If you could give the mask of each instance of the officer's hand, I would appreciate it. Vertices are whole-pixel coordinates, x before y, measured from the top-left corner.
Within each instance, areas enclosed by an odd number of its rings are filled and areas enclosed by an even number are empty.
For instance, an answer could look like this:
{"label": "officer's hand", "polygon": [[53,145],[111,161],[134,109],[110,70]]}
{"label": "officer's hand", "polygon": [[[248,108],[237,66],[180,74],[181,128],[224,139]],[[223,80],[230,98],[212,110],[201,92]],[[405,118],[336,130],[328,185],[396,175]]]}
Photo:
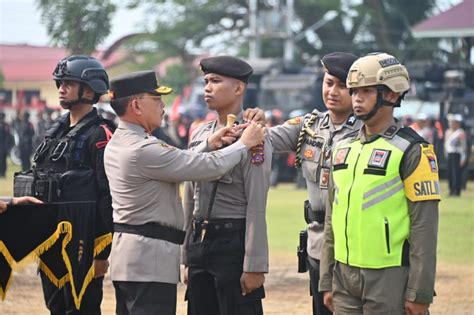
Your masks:
{"label": "officer's hand", "polygon": [[405,301],[405,314],[410,315],[424,315],[427,311],[429,307],[429,304],[424,304],[407,301]]}
{"label": "officer's hand", "polygon": [[326,307],[332,312],[334,312],[333,299],[332,292],[330,291],[325,291],[323,295],[323,302]]}
{"label": "officer's hand", "polygon": [[93,263],[94,265],[94,278],[97,278],[103,276],[107,273],[109,264],[108,260],[94,259]]}
{"label": "officer's hand", "polygon": [[183,282],[186,286],[188,283],[188,267],[185,267],[184,272],[183,278]]}
{"label": "officer's hand", "polygon": [[265,115],[263,110],[259,108],[249,108],[245,110],[243,114],[243,118],[245,122],[252,122],[250,121],[256,122],[262,125],[265,125]]}
{"label": "officer's hand", "polygon": [[[12,199],[12,203],[13,205],[28,204],[42,204],[44,203],[40,200],[36,198],[28,196],[24,196],[26,197],[15,197]],[[0,199],[0,214],[6,211],[8,207],[8,205],[5,201],[1,201]]]}
{"label": "officer's hand", "polygon": [[42,204],[44,203],[40,200],[34,197],[29,196],[25,196],[23,197],[15,197],[12,199],[12,203],[13,205],[32,204]]}
{"label": "officer's hand", "polygon": [[208,145],[209,146],[211,150],[216,150],[221,148],[226,145],[231,144],[235,141],[238,136],[237,132],[231,127],[225,127],[219,129],[215,132],[207,139]]}
{"label": "officer's hand", "polygon": [[265,133],[265,128],[258,124],[254,122],[252,122],[242,125],[242,126],[246,127],[240,139],[241,142],[250,149],[251,148],[262,143],[264,141]]}
{"label": "officer's hand", "polygon": [[8,204],[5,202],[1,200],[0,201],[0,214],[6,211],[7,209]]}
{"label": "officer's hand", "polygon": [[241,290],[243,296],[250,293],[256,289],[261,287],[264,283],[265,279],[264,273],[252,272],[243,272],[240,279]]}

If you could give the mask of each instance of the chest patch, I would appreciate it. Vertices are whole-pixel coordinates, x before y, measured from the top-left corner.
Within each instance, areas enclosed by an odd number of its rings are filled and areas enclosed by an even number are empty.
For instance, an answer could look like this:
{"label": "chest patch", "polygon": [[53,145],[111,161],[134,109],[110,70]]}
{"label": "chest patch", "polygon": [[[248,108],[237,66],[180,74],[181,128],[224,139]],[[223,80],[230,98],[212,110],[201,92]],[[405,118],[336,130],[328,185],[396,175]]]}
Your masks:
{"label": "chest patch", "polygon": [[345,164],[350,148],[348,147],[346,148],[342,148],[337,150],[335,156],[334,165],[343,164]]}
{"label": "chest patch", "polygon": [[314,151],[312,149],[308,149],[304,151],[304,157],[307,159],[312,159],[314,156]]}
{"label": "chest patch", "polygon": [[387,168],[387,166],[390,154],[391,151],[379,149],[373,149],[371,156],[369,160],[368,165],[370,167],[385,169]]}

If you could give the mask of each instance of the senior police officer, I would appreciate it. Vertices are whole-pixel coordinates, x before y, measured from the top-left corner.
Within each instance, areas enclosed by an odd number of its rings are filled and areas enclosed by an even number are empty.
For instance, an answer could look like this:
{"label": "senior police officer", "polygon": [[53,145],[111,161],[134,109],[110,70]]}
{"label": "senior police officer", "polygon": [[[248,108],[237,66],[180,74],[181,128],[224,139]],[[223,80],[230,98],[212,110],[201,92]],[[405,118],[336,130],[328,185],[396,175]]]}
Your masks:
{"label": "senior police officer", "polygon": [[[183,263],[187,266],[188,296],[188,313],[196,315],[241,314],[251,315],[263,313],[261,300],[264,296],[264,273],[268,272],[268,246],[265,213],[267,196],[271,171],[271,144],[267,139],[263,144],[251,149],[251,154],[216,182],[201,182],[187,183],[184,203],[187,220],[187,240],[183,250]],[[238,123],[242,123],[242,104],[248,80],[253,71],[252,67],[242,60],[227,55],[202,59],[200,63],[205,79],[204,97],[210,110],[217,110],[218,118],[197,128],[191,136],[190,149],[194,151],[207,151],[204,141],[213,131],[224,127],[228,113],[237,116]]]}
{"label": "senior police officer", "polygon": [[[111,259],[111,276],[115,288],[117,305],[116,314],[146,315],[151,314],[176,314],[176,284],[179,280],[179,244],[182,244],[184,237],[183,227],[184,221],[179,189],[179,183],[184,180],[210,180],[221,176],[247,155],[247,149],[263,141],[264,129],[253,122],[246,128],[239,141],[219,151],[201,154],[177,149],[152,136],[151,131],[160,126],[164,113],[164,104],[161,97],[172,92],[171,88],[158,85],[155,73],[151,71],[143,71],[125,75],[112,81],[110,92],[112,107],[120,119],[118,129],[107,147],[105,155],[105,167],[110,183],[113,206],[114,232]],[[203,142],[214,150],[233,140],[236,136],[232,128],[225,128],[210,136]]]}
{"label": "senior police officer", "polygon": [[[322,294],[318,292],[319,272],[319,266],[323,237],[324,210],[327,199],[327,191],[329,176],[331,151],[334,144],[346,135],[353,132],[361,127],[362,123],[356,119],[352,113],[351,97],[345,83],[350,66],[357,58],[354,54],[342,52],[334,52],[324,56],[321,61],[324,72],[322,89],[323,101],[329,111],[321,112],[315,111],[302,117],[298,117],[288,120],[285,124],[268,129],[275,152],[283,152],[296,151],[296,167],[301,167],[308,189],[308,200],[304,204],[305,219],[308,224],[307,235],[307,248],[299,249],[307,252],[308,258],[300,262],[304,267],[308,266],[310,281],[310,291],[312,296],[313,314],[330,314],[329,310],[324,306]],[[248,115],[252,117],[256,112]]]}
{"label": "senior police officer", "polygon": [[[66,187],[59,186],[43,198],[50,198],[52,193],[61,192],[59,196],[52,197],[54,200],[43,200],[48,202],[55,201],[60,201],[64,202],[77,201],[77,195],[86,191],[96,204],[95,236],[99,237],[111,233],[112,223],[112,209],[108,183],[104,170],[103,159],[104,149],[115,127],[108,121],[101,118],[93,106],[108,89],[109,85],[108,76],[102,64],[94,58],[88,56],[72,55],[59,61],[54,71],[53,75],[59,94],[59,99],[61,107],[68,110],[47,132],[44,140],[37,148],[34,157],[36,171],[46,174],[50,183],[59,181],[53,174],[61,174],[62,182],[71,183]],[[109,247],[94,258],[95,277],[88,286],[81,303],[80,311],[76,309],[69,282],[59,289],[54,285],[43,271],[40,272],[46,305],[52,314],[101,314],[101,309],[103,276],[107,272]],[[78,181],[91,183],[88,187],[73,187]],[[54,185],[49,185],[51,191]]]}
{"label": "senior police officer", "polygon": [[359,59],[351,66],[346,83],[350,90],[355,115],[365,123],[360,131],[340,141],[334,150],[332,164],[332,178],[329,189],[329,200],[327,209],[321,267],[320,291],[324,291],[324,303],[339,314],[425,314],[433,298],[435,274],[439,192],[438,167],[433,147],[409,127],[403,127],[393,118],[393,108],[400,105],[404,95],[409,90],[409,76],[405,67],[394,57],[385,53],[373,53]]}

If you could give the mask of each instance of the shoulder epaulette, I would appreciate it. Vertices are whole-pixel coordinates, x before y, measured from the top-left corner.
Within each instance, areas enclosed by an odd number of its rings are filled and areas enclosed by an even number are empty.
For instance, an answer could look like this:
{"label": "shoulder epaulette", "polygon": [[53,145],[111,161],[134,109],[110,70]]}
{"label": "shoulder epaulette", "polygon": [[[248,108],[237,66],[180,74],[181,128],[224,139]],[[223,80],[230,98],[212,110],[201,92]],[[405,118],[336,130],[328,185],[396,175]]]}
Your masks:
{"label": "shoulder epaulette", "polygon": [[349,133],[344,135],[340,140],[341,141],[345,139],[352,138],[358,135],[359,131],[360,130],[355,130]]}
{"label": "shoulder epaulette", "polygon": [[401,128],[400,128],[397,134],[398,135],[404,139],[408,141],[413,144],[414,143],[426,143],[428,142],[415,131],[410,127],[403,127]]}

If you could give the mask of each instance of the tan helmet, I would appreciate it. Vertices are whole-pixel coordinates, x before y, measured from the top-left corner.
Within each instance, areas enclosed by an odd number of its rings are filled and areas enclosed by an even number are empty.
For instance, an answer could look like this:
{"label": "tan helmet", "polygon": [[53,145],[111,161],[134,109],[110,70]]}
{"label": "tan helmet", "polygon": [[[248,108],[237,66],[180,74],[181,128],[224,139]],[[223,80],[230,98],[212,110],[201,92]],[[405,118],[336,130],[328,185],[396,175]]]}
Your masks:
{"label": "tan helmet", "polygon": [[385,85],[393,91],[402,93],[409,90],[410,82],[409,75],[406,69],[394,56],[384,53],[373,53],[360,58],[353,63],[349,71],[347,78],[346,86],[349,88],[354,88],[381,85]]}

